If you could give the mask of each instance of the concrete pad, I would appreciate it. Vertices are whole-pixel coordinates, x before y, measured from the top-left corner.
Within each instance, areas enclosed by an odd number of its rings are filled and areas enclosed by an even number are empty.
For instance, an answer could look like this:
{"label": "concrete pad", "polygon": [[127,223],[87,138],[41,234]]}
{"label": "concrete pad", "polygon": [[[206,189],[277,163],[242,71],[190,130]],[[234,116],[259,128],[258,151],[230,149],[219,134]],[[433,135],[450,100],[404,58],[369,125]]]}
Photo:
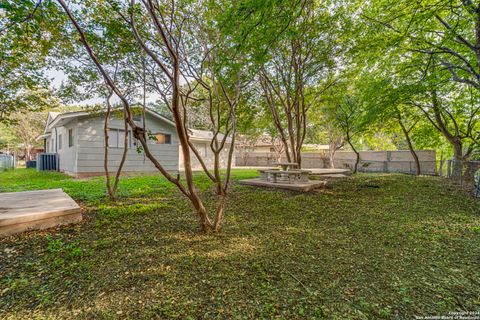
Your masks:
{"label": "concrete pad", "polygon": [[307,169],[309,170],[313,173],[310,174],[316,176],[330,175],[334,175],[338,174],[345,175],[351,175],[351,171],[348,169]]}
{"label": "concrete pad", "polygon": [[[332,168],[334,169],[326,168],[303,168],[301,169],[311,171],[311,175],[323,175],[338,174],[351,175],[351,170],[347,169],[340,169]],[[239,166],[237,167],[233,167],[231,168],[237,169],[241,169],[266,170],[278,168],[278,166],[272,166],[268,167],[260,166],[256,167],[250,166]]]}
{"label": "concrete pad", "polygon": [[60,189],[53,189],[49,190],[45,190],[21,192],[4,193],[0,193],[0,237],[2,237],[25,231],[32,230],[44,229],[56,226],[80,222],[82,218],[80,207],[74,200]]}
{"label": "concrete pad", "polygon": [[273,188],[284,189],[298,191],[303,192],[307,192],[321,187],[325,185],[327,181],[314,181],[302,182],[298,182],[294,184],[286,183],[275,183],[263,180],[256,178],[257,179],[240,180],[239,183],[243,185],[248,185],[253,186]]}
{"label": "concrete pad", "polygon": [[317,180],[325,179],[329,180],[340,179],[344,179],[349,177],[349,176],[342,174],[321,174],[323,175],[311,176],[312,179]]}

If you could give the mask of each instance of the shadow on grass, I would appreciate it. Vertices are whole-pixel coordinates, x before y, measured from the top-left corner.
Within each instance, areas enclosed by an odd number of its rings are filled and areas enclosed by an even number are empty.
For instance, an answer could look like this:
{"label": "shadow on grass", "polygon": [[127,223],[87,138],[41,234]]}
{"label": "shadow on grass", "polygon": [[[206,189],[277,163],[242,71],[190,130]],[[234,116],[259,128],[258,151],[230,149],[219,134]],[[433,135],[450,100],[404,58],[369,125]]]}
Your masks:
{"label": "shadow on grass", "polygon": [[[141,200],[131,192],[117,204],[91,204],[85,224],[47,232],[39,232],[6,240],[0,244],[1,263],[0,268],[1,282],[0,311],[13,318],[39,316],[65,318],[235,318],[385,318],[408,317],[421,314],[445,314],[453,310],[478,310],[480,222],[478,203],[453,189],[445,189],[443,182],[435,178],[419,178],[397,175],[386,176],[360,175],[350,180],[332,183],[331,188],[307,194],[234,186],[227,207],[227,220],[222,235],[200,235],[190,205],[184,198],[163,193],[158,197],[154,191]],[[371,183],[381,188],[361,188]]]}

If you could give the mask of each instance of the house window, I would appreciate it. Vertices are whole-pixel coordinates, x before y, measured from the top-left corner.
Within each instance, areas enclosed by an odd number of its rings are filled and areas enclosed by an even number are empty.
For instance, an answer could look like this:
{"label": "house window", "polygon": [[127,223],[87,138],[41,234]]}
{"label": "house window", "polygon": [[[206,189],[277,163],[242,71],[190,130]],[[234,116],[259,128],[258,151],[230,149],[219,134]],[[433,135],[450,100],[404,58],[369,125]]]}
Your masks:
{"label": "house window", "polygon": [[[108,133],[109,137],[109,147],[114,148],[122,148],[124,147],[125,139],[125,130],[118,129],[114,128],[110,128]],[[128,144],[128,148],[132,148],[132,132],[128,130],[128,138],[127,136]]]}
{"label": "house window", "polygon": [[171,144],[171,136],[170,134],[158,133],[155,136],[156,140],[155,143],[158,144]]}
{"label": "house window", "polygon": [[58,149],[61,150],[62,148],[62,139],[63,141],[61,133],[58,137]]}
{"label": "house window", "polygon": [[72,147],[74,145],[73,132],[73,127],[72,129],[68,129],[68,143],[69,147]]}
{"label": "house window", "polygon": [[118,129],[109,129],[108,132],[108,137],[109,147],[115,147],[115,149],[118,145]]}

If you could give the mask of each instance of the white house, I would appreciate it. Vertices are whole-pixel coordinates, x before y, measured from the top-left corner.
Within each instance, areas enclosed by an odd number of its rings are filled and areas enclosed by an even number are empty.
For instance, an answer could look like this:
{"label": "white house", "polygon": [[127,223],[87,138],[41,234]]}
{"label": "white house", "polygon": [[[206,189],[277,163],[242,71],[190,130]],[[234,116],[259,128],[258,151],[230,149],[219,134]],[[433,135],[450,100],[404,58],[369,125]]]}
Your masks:
{"label": "white house", "polygon": [[[59,170],[75,177],[84,177],[104,174],[104,114],[93,114],[82,111],[80,112],[58,113],[50,112],[46,122],[44,132],[38,139],[43,139],[45,153],[58,153],[59,165]],[[150,150],[155,157],[168,171],[175,172],[181,171],[183,166],[183,157],[180,149],[179,142],[174,123],[170,120],[155,112],[147,109],[145,116],[145,128],[154,138],[149,140]],[[108,164],[110,172],[115,172],[119,165],[123,152],[125,133],[123,120],[112,116],[109,122],[109,141]],[[141,150],[140,146],[129,129],[128,138],[128,146],[127,157],[122,172],[127,173],[158,172]],[[190,139],[204,159],[209,168],[213,167],[213,153],[210,147],[212,133],[208,131],[189,129]],[[225,165],[231,141],[228,137],[226,147],[221,156],[221,164]],[[200,164],[192,152],[192,161],[194,170],[201,170]],[[139,126],[143,128],[142,115],[134,118]]]}

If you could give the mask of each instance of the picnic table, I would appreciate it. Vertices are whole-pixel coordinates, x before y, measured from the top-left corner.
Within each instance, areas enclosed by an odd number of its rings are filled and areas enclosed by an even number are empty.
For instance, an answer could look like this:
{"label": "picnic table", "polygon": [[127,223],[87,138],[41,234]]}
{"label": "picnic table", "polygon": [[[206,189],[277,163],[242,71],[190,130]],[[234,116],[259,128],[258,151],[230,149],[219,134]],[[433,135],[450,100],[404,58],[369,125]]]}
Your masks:
{"label": "picnic table", "polygon": [[283,162],[278,164],[282,169],[284,171],[288,171],[290,169],[297,169],[299,165],[297,164],[299,163],[291,162]]}
{"label": "picnic table", "polygon": [[287,182],[291,184],[298,182],[308,182],[308,178],[311,171],[307,170],[286,170],[271,169],[267,170],[259,170],[261,176],[260,177],[261,180],[267,181],[275,183],[283,182]]}

